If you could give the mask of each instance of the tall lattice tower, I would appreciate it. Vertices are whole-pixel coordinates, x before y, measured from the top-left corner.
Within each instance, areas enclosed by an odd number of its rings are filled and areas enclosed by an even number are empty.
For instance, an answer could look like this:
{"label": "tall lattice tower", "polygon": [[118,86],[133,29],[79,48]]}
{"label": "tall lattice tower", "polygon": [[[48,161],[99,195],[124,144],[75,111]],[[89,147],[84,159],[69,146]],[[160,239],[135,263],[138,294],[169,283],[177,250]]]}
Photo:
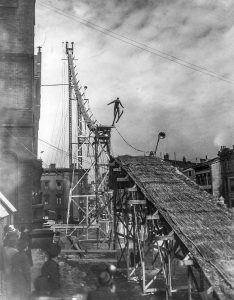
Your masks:
{"label": "tall lattice tower", "polygon": [[[110,239],[112,228],[111,199],[112,195],[108,190],[108,185],[110,150],[111,126],[102,125],[95,119],[90,107],[89,102],[85,94],[87,87],[82,87],[78,78],[78,73],[74,61],[75,61],[73,53],[74,49],[74,44],[66,43],[66,51],[68,66],[69,100],[69,166],[83,170],[83,176],[77,181],[71,178],[72,185],[71,185],[68,209],[68,221],[70,215],[74,219],[78,220],[78,225],[76,229],[81,229],[83,235],[85,231],[86,238],[89,239],[93,228],[98,235],[97,239],[102,240]],[[82,180],[87,174],[93,188],[91,193],[81,193],[83,181]]]}

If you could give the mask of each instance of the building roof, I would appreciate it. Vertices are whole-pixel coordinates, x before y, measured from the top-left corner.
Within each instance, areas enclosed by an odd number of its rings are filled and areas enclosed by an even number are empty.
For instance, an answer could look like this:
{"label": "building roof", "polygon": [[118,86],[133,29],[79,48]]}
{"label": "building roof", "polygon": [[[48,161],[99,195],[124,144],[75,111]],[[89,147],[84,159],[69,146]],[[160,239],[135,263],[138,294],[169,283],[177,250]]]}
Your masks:
{"label": "building roof", "polygon": [[115,159],[134,181],[148,200],[155,206],[173,229],[175,233],[187,248],[203,270],[206,277],[213,287],[220,299],[234,299],[234,245],[233,214],[228,209],[216,206],[216,198],[204,191],[200,187],[174,167],[168,163],[156,157],[145,157],[139,156],[135,157],[127,156],[120,156]]}
{"label": "building roof", "polygon": [[0,219],[7,217],[9,214],[3,205],[0,203]]}
{"label": "building roof", "polygon": [[15,213],[17,210],[16,209],[4,195],[0,192],[0,218],[3,218],[9,215],[9,213]]}

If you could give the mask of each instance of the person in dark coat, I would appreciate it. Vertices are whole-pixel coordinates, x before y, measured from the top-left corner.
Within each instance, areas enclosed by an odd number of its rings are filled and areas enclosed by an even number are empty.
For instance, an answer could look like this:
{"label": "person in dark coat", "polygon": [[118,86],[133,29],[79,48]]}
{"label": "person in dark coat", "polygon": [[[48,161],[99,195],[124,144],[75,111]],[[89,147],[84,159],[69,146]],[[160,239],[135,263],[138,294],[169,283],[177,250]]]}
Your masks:
{"label": "person in dark coat", "polygon": [[31,266],[33,266],[32,254],[31,247],[31,243],[30,230],[25,227],[26,226],[21,226],[20,231],[20,238],[18,239],[23,240],[27,243],[27,248],[26,252],[28,256],[29,260]]}
{"label": "person in dark coat", "polygon": [[13,299],[21,300],[25,300],[30,299],[31,289],[31,276],[30,263],[27,255],[25,251],[27,250],[27,243],[23,240],[19,240],[18,243],[17,247],[19,252],[13,255],[11,262],[12,268],[12,274],[13,294],[14,298]]}
{"label": "person in dark coat", "polygon": [[48,259],[43,265],[41,271],[41,273],[42,277],[46,277],[48,281],[48,283],[47,292],[45,289],[46,294],[53,295],[55,291],[57,291],[60,287],[60,279],[59,266],[57,262],[53,259],[57,257],[61,250],[61,247],[56,244],[52,244],[46,252]]}
{"label": "person in dark coat", "polygon": [[48,282],[48,278],[45,276],[41,275],[35,279],[34,284],[34,289],[35,289],[33,293],[32,294],[31,299],[38,299],[38,297],[45,296],[50,296],[50,287]]}
{"label": "person in dark coat", "polygon": [[12,258],[17,252],[18,254],[17,246],[18,236],[13,232],[7,232],[7,237],[4,242],[4,246],[2,249],[2,265],[3,275],[2,280],[3,278],[3,284],[5,287],[6,293],[8,297],[12,296],[13,287],[12,276]]}
{"label": "person in dark coat", "polygon": [[103,271],[105,272],[101,272],[98,278],[98,286],[96,290],[92,291],[91,290],[88,294],[87,300],[118,300],[118,298],[115,292],[116,292],[116,288],[112,278],[109,272],[107,271]]}

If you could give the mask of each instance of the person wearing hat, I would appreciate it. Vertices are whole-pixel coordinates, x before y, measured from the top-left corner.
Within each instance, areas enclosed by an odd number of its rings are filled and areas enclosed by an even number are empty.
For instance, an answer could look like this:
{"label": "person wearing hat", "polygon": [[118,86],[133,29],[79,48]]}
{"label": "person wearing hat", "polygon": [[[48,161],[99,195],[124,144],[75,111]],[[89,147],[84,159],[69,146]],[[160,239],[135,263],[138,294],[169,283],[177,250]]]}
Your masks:
{"label": "person wearing hat", "polygon": [[17,236],[13,233],[15,232],[8,232],[6,237],[5,235],[4,246],[2,249],[2,258],[3,280],[5,284],[7,296],[12,294],[13,285],[12,280],[12,258],[18,251],[16,245],[17,247]]}
{"label": "person wearing hat", "polygon": [[46,250],[46,252],[48,259],[43,265],[41,270],[41,274],[42,276],[47,278],[48,282],[48,286],[46,291],[45,289],[45,293],[51,295],[60,288],[60,279],[59,266],[55,259],[59,254],[61,251],[61,247],[54,243]]}
{"label": "person wearing hat", "polygon": [[26,252],[28,246],[26,241],[24,240],[19,240],[17,246],[18,252],[13,256],[11,261],[12,269],[12,275],[13,293],[14,297],[16,297],[12,299],[22,300],[25,300],[30,299],[31,289],[31,277],[30,262]]}
{"label": "person wearing hat", "polygon": [[3,245],[6,246],[7,244],[9,239],[12,240],[13,240],[17,241],[19,237],[19,233],[18,230],[15,229],[14,225],[8,225],[4,226]]}
{"label": "person wearing hat", "polygon": [[111,275],[108,271],[105,271],[101,272],[98,278],[98,286],[96,290],[92,291],[91,290],[88,294],[87,300],[118,300],[118,298],[115,292],[116,290],[116,288]]}
{"label": "person wearing hat", "polygon": [[28,245],[26,253],[27,253],[29,260],[31,266],[33,266],[32,254],[31,247],[31,241],[30,232],[29,228],[24,227],[26,226],[21,226],[20,231],[20,235],[19,239],[21,240],[25,240],[25,241],[27,244]]}

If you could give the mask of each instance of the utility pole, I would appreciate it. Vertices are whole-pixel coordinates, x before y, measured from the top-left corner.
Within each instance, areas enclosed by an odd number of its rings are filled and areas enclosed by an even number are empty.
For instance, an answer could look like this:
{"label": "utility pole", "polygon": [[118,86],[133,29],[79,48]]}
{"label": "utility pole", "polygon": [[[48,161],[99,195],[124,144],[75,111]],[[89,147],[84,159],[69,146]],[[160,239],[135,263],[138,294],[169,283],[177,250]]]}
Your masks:
{"label": "utility pole", "polygon": [[[69,64],[68,65],[68,84],[69,82],[68,89],[69,101],[68,105],[69,115],[69,166],[67,167],[71,168],[72,166],[72,77],[71,70]],[[71,45],[71,49],[70,47],[69,49],[68,42],[66,42],[66,51],[67,55],[70,49],[71,50],[73,54],[73,47],[74,43],[72,41]]]}
{"label": "utility pole", "polygon": [[[72,154],[72,148],[73,150],[72,144],[73,146],[72,139],[72,89],[73,91],[72,84],[72,75],[71,70],[69,64],[68,65],[68,92],[69,100],[68,104],[69,118],[69,165],[68,167],[70,170],[69,178],[70,182],[70,188],[72,188],[73,173]],[[71,50],[73,54],[73,47],[74,43],[72,41],[71,46],[69,49],[68,42],[66,42],[66,53],[68,56],[69,50]],[[70,216],[68,216],[68,220],[69,222],[69,217],[73,218],[73,205],[74,204],[70,203]]]}

